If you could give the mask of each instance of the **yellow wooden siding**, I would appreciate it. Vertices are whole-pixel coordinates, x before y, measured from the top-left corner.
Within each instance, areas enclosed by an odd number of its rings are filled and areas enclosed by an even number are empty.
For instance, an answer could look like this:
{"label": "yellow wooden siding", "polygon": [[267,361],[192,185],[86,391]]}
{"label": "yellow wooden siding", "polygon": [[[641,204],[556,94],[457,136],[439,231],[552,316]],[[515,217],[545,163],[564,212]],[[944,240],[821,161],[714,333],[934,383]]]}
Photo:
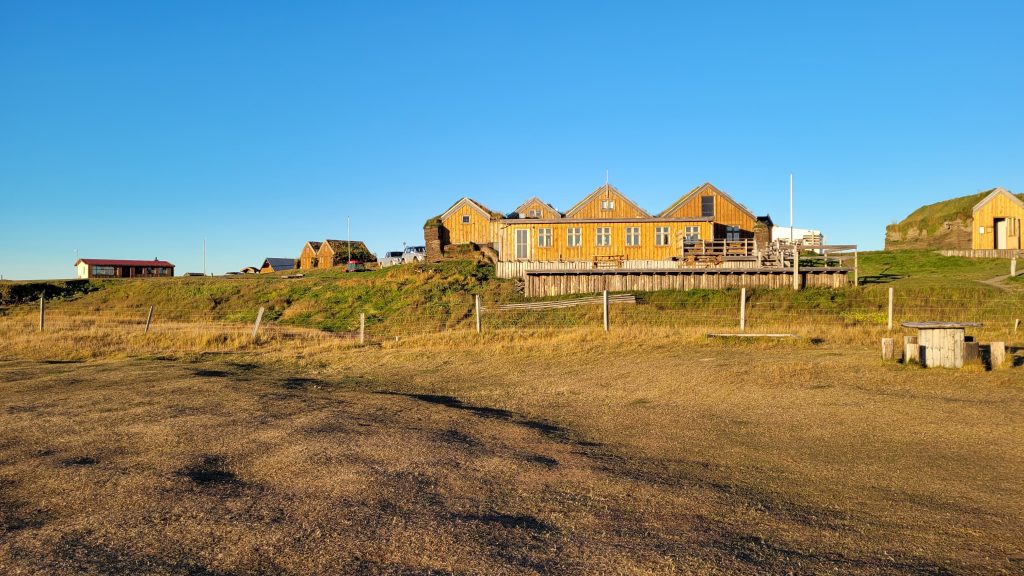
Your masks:
{"label": "yellow wooden siding", "polygon": [[[686,226],[699,226],[701,239],[710,239],[713,225],[708,222],[660,222],[648,219],[636,222],[611,222],[607,223],[575,222],[571,219],[565,219],[558,222],[540,223],[526,221],[506,224],[499,232],[501,249],[500,256],[503,261],[516,260],[516,230],[525,229],[529,231],[529,251],[527,259],[537,261],[578,260],[593,260],[595,256],[623,256],[631,260],[651,260],[666,259],[680,255],[680,238]],[[611,228],[611,242],[609,246],[597,246],[597,230],[600,226]],[[640,244],[636,246],[626,246],[626,228],[640,227]],[[658,227],[669,227],[669,245],[657,247],[655,233]],[[569,228],[581,228],[581,245],[572,247],[567,246]],[[540,229],[551,229],[551,247],[538,247]]]}
{"label": "yellow wooden siding", "polygon": [[[752,236],[756,220],[734,202],[714,189],[707,189],[700,192],[668,213],[662,215],[668,218],[702,218],[701,205],[701,197],[710,195],[715,197],[715,205],[714,222],[724,226],[737,226],[744,232],[744,236]],[[719,232],[720,237],[724,237],[724,233]]]}
{"label": "yellow wooden siding", "polygon": [[304,247],[300,255],[300,269],[310,269],[314,268],[314,261],[317,256],[317,251],[313,250],[310,245],[306,244]]}
{"label": "yellow wooden siding", "polygon": [[532,210],[539,210],[542,212],[538,219],[557,219],[562,216],[555,210],[542,202],[534,200],[523,205],[520,214],[523,218],[528,217],[529,211]]}
{"label": "yellow wooden siding", "polygon": [[318,259],[317,267],[322,269],[331,268],[334,264],[333,260],[334,254],[334,250],[329,246],[331,245],[324,243],[326,244],[322,244],[317,254],[317,261]]}
{"label": "yellow wooden siding", "polygon": [[[566,218],[583,219],[641,218],[648,218],[649,216],[638,209],[620,193],[612,187],[605,190],[603,189],[592,197],[575,212]],[[607,210],[601,208],[601,200],[614,200],[614,208]]]}
{"label": "yellow wooden siding", "polygon": [[[471,242],[479,244],[486,244],[491,242],[491,220],[479,211],[471,207],[467,202],[455,210],[446,218],[442,220],[442,227],[447,233],[446,243],[451,244],[462,244]],[[463,216],[469,216],[469,223],[462,223]]]}
{"label": "yellow wooden siding", "polygon": [[[1024,223],[1024,209],[1010,198],[1007,194],[999,194],[983,205],[973,214],[972,231],[972,248],[980,250],[985,249],[995,249],[995,219],[1004,217],[1007,221],[1007,244],[1005,249],[1022,249],[1020,228]],[[983,226],[985,233],[980,233]]]}

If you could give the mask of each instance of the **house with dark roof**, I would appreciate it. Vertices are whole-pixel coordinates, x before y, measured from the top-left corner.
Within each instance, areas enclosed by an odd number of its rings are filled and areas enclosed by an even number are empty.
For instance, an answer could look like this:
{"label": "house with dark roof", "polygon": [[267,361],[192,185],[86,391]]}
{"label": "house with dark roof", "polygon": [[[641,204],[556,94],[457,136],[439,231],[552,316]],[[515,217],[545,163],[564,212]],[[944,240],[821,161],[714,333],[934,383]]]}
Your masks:
{"label": "house with dark roof", "polygon": [[291,270],[296,269],[296,260],[293,258],[266,258],[260,268],[258,273],[265,274],[282,271]]}
{"label": "house with dark roof", "polygon": [[78,278],[134,278],[173,277],[175,265],[158,259],[148,260],[96,259],[78,259],[75,264]]}

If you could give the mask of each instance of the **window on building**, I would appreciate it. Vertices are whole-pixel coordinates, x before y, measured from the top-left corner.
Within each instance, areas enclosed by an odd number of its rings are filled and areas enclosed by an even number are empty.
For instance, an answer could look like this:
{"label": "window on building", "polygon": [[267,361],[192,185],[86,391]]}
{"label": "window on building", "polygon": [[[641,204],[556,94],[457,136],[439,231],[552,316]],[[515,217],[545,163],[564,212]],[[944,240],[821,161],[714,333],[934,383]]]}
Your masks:
{"label": "window on building", "polygon": [[538,247],[551,247],[552,243],[552,228],[540,228],[538,230],[537,243]]}
{"label": "window on building", "polygon": [[596,246],[610,246],[611,242],[611,227],[598,227],[596,234]]}
{"label": "window on building", "polygon": [[736,226],[728,226],[726,229],[726,240],[732,241],[740,239],[740,228]]}
{"label": "window on building", "polygon": [[626,227],[626,246],[640,246],[641,242],[640,231],[640,227]]}
{"label": "window on building", "polygon": [[713,218],[715,214],[715,200],[714,196],[701,196],[701,217],[708,218]]}
{"label": "window on building", "polygon": [[461,220],[463,224],[469,224],[470,222],[470,216],[468,215],[463,215]]}
{"label": "window on building", "polygon": [[579,247],[581,244],[581,228],[577,227],[573,228],[567,228],[567,246],[572,247]]}
{"label": "window on building", "polygon": [[518,259],[527,259],[529,255],[529,229],[517,229],[515,232],[515,257]]}
{"label": "window on building", "polygon": [[700,226],[686,226],[684,230],[684,239],[688,242],[692,242],[700,240]]}
{"label": "window on building", "polygon": [[528,212],[528,217],[531,218],[540,218],[542,215],[542,211],[539,209],[530,209]]}
{"label": "window on building", "polygon": [[93,276],[115,276],[115,268],[111,266],[93,266],[91,272]]}
{"label": "window on building", "polygon": [[656,246],[670,246],[670,227],[656,227],[655,236],[655,242]]}
{"label": "window on building", "polygon": [[615,201],[610,199],[606,199],[601,201],[601,210],[613,210],[615,206]]}

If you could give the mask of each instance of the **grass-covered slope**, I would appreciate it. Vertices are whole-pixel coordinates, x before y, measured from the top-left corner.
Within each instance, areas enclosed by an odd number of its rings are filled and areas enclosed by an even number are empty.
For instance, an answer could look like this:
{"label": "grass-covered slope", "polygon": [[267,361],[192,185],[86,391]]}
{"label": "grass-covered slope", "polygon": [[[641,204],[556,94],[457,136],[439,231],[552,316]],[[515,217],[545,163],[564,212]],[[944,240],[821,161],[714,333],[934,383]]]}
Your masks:
{"label": "grass-covered slope", "polygon": [[[987,190],[972,195],[955,198],[920,207],[898,223],[886,227],[886,249],[970,249],[972,208],[993,190]],[[1024,200],[1024,194],[1017,195]]]}
{"label": "grass-covered slope", "polygon": [[161,279],[93,280],[79,287],[81,296],[54,300],[51,307],[55,314],[66,312],[106,314],[120,310],[135,312],[153,306],[157,317],[166,320],[200,320],[253,321],[260,306],[267,308],[263,319],[281,323],[333,331],[353,330],[358,325],[360,313],[365,313],[370,325],[386,320],[398,321],[404,318],[435,318],[441,321],[469,314],[467,294],[480,294],[489,301],[505,301],[515,297],[515,282],[494,279],[493,268],[469,261],[452,261],[439,264],[409,265],[358,273],[346,273],[341,269],[306,271],[304,278],[286,279],[284,273],[264,275],[225,277],[182,277]]}

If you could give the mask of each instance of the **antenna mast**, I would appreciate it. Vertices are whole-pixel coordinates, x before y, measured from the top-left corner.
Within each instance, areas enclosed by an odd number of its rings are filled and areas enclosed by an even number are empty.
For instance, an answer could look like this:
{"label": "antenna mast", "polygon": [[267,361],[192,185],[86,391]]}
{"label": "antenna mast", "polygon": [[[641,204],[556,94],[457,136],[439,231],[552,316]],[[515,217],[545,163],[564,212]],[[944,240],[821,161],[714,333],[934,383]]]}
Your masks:
{"label": "antenna mast", "polygon": [[793,225],[794,227],[793,214],[793,172],[790,173],[789,186],[790,214],[790,243],[792,244],[794,241],[794,232]]}

